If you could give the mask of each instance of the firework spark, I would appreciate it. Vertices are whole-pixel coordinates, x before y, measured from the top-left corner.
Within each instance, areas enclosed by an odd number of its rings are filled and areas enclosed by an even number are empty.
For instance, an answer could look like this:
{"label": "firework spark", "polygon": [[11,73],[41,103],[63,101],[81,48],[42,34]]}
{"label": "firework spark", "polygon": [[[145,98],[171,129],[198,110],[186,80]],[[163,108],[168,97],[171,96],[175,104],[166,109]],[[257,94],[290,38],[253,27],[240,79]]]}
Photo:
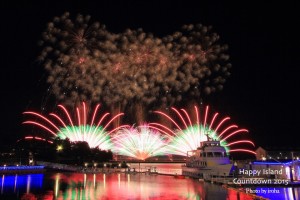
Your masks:
{"label": "firework spark", "polygon": [[[120,126],[108,132],[107,129],[111,124],[115,120],[123,115],[123,113],[120,113],[114,116],[110,119],[107,119],[110,114],[106,113],[100,117],[97,117],[97,113],[100,107],[99,103],[95,108],[89,122],[87,109],[85,103],[83,102],[81,107],[76,107],[76,118],[72,119],[70,112],[62,105],[58,105],[58,106],[64,114],[64,117],[68,119],[63,121],[63,117],[53,113],[48,114],[54,119],[51,119],[38,113],[30,111],[24,112],[23,114],[37,117],[38,121],[28,120],[23,122],[23,124],[29,124],[37,126],[47,131],[51,135],[47,138],[53,139],[57,138],[64,139],[68,138],[71,142],[84,141],[88,143],[91,149],[97,147],[103,150],[108,150],[112,148],[111,138],[110,134],[121,128],[128,127],[125,125]],[[100,118],[97,121],[96,118]]]}
{"label": "firework spark", "polygon": [[66,104],[72,105],[72,102],[76,102],[85,101],[91,98],[94,102],[99,100],[100,91],[99,91],[104,82],[99,80],[99,75],[96,70],[101,71],[101,66],[98,61],[101,55],[100,50],[102,45],[102,41],[107,40],[108,35],[104,26],[97,22],[90,23],[90,16],[85,16],[78,14],[74,20],[70,19],[70,14],[67,12],[59,17],[55,17],[52,21],[47,24],[47,28],[42,34],[42,39],[39,44],[43,47],[42,51],[38,59],[42,61],[48,74],[49,74],[47,82],[51,85],[51,90],[57,99],[64,102]]}
{"label": "firework spark", "polygon": [[120,155],[127,156],[140,160],[144,160],[150,157],[161,155],[165,155],[166,147],[169,142],[169,137],[160,133],[156,130],[152,130],[149,126],[145,125],[136,128],[130,127],[132,128],[122,129],[117,132],[113,139],[114,144],[114,148],[113,150],[116,154]]}
{"label": "firework spark", "polygon": [[246,145],[250,145],[254,148],[254,143],[249,140],[236,140],[235,137],[236,135],[241,134],[248,133],[248,129],[239,129],[237,125],[230,125],[225,126],[224,123],[230,119],[228,116],[219,121],[219,123],[216,123],[219,113],[215,113],[210,119],[208,115],[210,107],[206,106],[205,111],[204,118],[200,120],[200,115],[198,107],[194,105],[195,117],[196,119],[194,123],[192,122],[191,117],[185,109],[181,109],[171,108],[176,114],[179,120],[178,122],[168,115],[160,111],[156,111],[154,112],[165,117],[172,122],[176,129],[176,130],[171,129],[161,124],[157,123],[150,123],[150,127],[151,126],[155,127],[162,132],[173,136],[173,138],[169,145],[168,144],[169,153],[174,154],[181,155],[185,156],[188,151],[194,150],[199,147],[201,142],[211,140],[218,140],[228,153],[237,151],[242,152],[246,152],[250,153],[255,154],[255,152],[249,149],[233,148],[239,144]]}
{"label": "firework spark", "polygon": [[211,26],[205,26],[201,24],[191,24],[182,26],[182,30],[166,37],[163,39],[170,47],[176,58],[179,58],[180,64],[177,75],[177,79],[180,83],[180,91],[192,97],[202,97],[213,92],[222,90],[227,77],[229,77],[231,65],[228,61],[230,56],[226,52],[228,48],[228,45],[219,44],[218,42],[220,38],[218,34],[214,33]]}
{"label": "firework spark", "polygon": [[43,48],[39,58],[42,62],[48,74],[48,82],[51,86],[51,90],[57,100],[68,106],[81,101],[102,102],[109,106],[113,112],[116,107],[125,112],[132,112],[136,117],[136,123],[141,124],[144,120],[143,112],[147,106],[168,107],[186,97],[198,98],[222,89],[226,79],[230,74],[229,70],[231,66],[228,62],[227,45],[218,44],[219,36],[212,32],[212,28],[201,25],[184,25],[181,31],[161,38],[140,29],[134,30],[128,29],[121,33],[111,33],[99,22],[90,23],[90,16],[77,15],[75,19],[71,18],[68,12],[59,17],[55,17],[48,25],[42,36],[41,44]]}

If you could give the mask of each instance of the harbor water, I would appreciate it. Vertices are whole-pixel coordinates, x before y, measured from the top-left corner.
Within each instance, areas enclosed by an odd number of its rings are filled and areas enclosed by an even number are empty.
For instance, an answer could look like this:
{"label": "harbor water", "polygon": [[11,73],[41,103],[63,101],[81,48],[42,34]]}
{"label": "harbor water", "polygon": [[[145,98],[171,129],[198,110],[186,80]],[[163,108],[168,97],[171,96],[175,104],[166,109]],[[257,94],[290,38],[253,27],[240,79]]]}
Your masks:
{"label": "harbor water", "polygon": [[16,174],[1,174],[0,186],[1,188],[0,199],[8,199],[53,200],[64,200],[68,199],[73,200],[99,200],[103,199],[108,200],[120,199],[133,200],[137,199],[150,200],[173,200],[180,199],[211,200],[246,200],[255,199],[255,192],[260,191],[258,195],[269,199],[284,200],[295,200],[300,199],[300,187],[252,187],[246,192],[240,188],[228,188],[221,185],[205,182],[199,180],[175,175],[181,175],[181,163],[130,163],[130,171],[123,172],[119,172],[115,170],[107,170],[103,174],[100,169],[98,173],[86,173],[82,171],[76,172],[65,172],[47,171],[38,173]]}

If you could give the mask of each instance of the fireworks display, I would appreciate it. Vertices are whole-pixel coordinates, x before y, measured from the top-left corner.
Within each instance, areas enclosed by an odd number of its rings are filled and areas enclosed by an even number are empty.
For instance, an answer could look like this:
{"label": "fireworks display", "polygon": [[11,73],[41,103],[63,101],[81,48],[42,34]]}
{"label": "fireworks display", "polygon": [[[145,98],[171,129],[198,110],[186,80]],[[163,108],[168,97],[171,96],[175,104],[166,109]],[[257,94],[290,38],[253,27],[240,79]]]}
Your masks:
{"label": "fireworks display", "polygon": [[[202,141],[213,140],[218,140],[227,152],[241,151],[256,154],[247,148],[234,148],[241,145],[255,145],[249,140],[240,140],[235,136],[247,133],[247,129],[239,129],[237,125],[225,125],[230,118],[224,118],[217,123],[218,112],[210,119],[207,106],[203,117],[200,121],[200,109],[195,106],[194,120],[185,109],[176,110],[173,106],[170,110],[176,113],[176,119],[161,111],[154,111],[171,123],[171,127],[158,123],[146,123],[145,115],[146,110],[155,108],[166,109],[178,103],[199,100],[204,96],[223,89],[224,83],[229,76],[231,66],[227,52],[227,45],[219,44],[220,36],[212,31],[212,27],[199,24],[182,26],[181,30],[162,37],[158,37],[141,29],[128,29],[120,33],[113,33],[107,30],[104,25],[96,21],[92,22],[90,16],[77,15],[74,20],[67,11],[61,17],[55,17],[48,25],[39,44],[42,48],[39,58],[48,73],[47,81],[50,85],[51,93],[55,96],[57,101],[67,106],[81,105],[80,102],[87,102],[91,104],[102,101],[112,112],[115,116],[109,121],[104,123],[110,113],[105,113],[96,124],[96,115],[99,105],[94,110],[91,121],[87,121],[88,114],[85,103],[76,108],[75,115],[78,121],[72,119],[66,108],[60,104],[60,108],[67,120],[66,122],[57,114],[51,113],[52,120],[40,114],[33,112],[24,112],[24,114],[34,116],[40,120],[36,121],[25,121],[24,124],[33,124],[47,131],[52,139],[57,138],[63,139],[68,138],[72,141],[86,141],[92,147],[98,147],[105,150],[113,149],[114,153],[143,160],[153,156],[171,154],[185,156],[188,151],[197,149]],[[135,121],[130,124],[137,123],[137,128],[120,125],[120,118],[126,110]],[[107,127],[113,125],[112,131],[107,131]]]}
{"label": "fireworks display", "polygon": [[[164,125],[157,123],[150,123],[150,126],[156,127],[160,131],[173,137],[173,138],[168,146],[169,152],[167,153],[179,155],[186,156],[187,152],[197,149],[200,145],[200,142],[211,140],[215,140],[220,141],[220,144],[225,148],[228,153],[237,151],[242,152],[246,152],[250,153],[255,154],[255,152],[251,150],[254,146],[253,142],[249,140],[242,140],[236,139],[235,135],[248,133],[248,129],[239,129],[237,125],[234,124],[230,125],[225,125],[230,118],[226,117],[222,119],[217,123],[217,120],[219,113],[215,113],[210,120],[209,112],[209,108],[210,107],[206,106],[203,118],[200,118],[200,110],[196,105],[194,108],[195,113],[194,114],[195,120],[193,123],[191,117],[185,109],[181,109],[171,108],[176,113],[178,120],[160,111],[155,111],[155,113],[163,116],[173,123],[176,129],[175,130]],[[242,144],[245,148],[235,148],[238,144]]]}
{"label": "fireworks display", "polygon": [[39,57],[48,73],[48,82],[51,86],[51,91],[59,101],[70,106],[82,101],[97,102],[103,102],[112,109],[117,107],[123,111],[127,109],[133,110],[139,120],[143,122],[143,111],[139,110],[151,105],[167,107],[181,101],[184,96],[191,96],[195,98],[222,89],[226,79],[230,75],[229,70],[231,66],[228,62],[229,57],[226,53],[227,46],[218,44],[219,36],[212,32],[212,28],[201,25],[186,25],[182,27],[182,31],[160,38],[145,32],[141,29],[134,30],[128,29],[121,33],[110,33],[105,27],[98,22],[90,22],[90,16],[78,15],[73,21],[68,12],[59,17],[55,17],[48,25],[42,36],[40,43],[43,49]]}
{"label": "fireworks display", "polygon": [[64,100],[65,104],[74,105],[74,102],[86,101],[91,99],[94,101],[98,100],[101,90],[104,85],[104,82],[100,80],[98,72],[103,71],[102,66],[98,63],[97,58],[101,55],[98,51],[100,43],[107,35],[104,27],[97,22],[90,24],[90,16],[86,16],[78,15],[73,22],[69,17],[69,13],[65,13],[60,17],[55,17],[52,22],[48,23],[46,31],[42,35],[42,39],[39,44],[44,47],[39,57],[39,60],[43,61],[45,68],[49,74],[47,82],[51,84],[52,92],[59,101]]}
{"label": "fireworks display", "polygon": [[[88,143],[91,149],[97,147],[103,150],[111,150],[117,155],[125,156],[140,160],[144,160],[151,157],[162,155],[175,155],[186,156],[187,152],[197,149],[203,141],[215,140],[220,142],[227,152],[245,152],[254,154],[256,153],[250,149],[254,147],[253,141],[242,139],[236,136],[242,135],[243,139],[248,130],[246,129],[240,129],[236,124],[226,125],[226,121],[230,120],[229,116],[219,120],[218,119],[219,112],[210,116],[208,105],[204,110],[204,116],[200,115],[201,111],[197,106],[194,106],[195,115],[189,115],[185,109],[177,109],[172,107],[171,109],[176,115],[172,117],[161,111],[154,111],[172,122],[173,126],[166,126],[162,124],[154,122],[142,125],[137,127],[126,125],[121,125],[107,132],[108,127],[112,127],[112,123],[124,114],[120,113],[110,118],[108,112],[100,116],[100,118],[97,114],[100,107],[99,103],[89,117],[89,113],[85,103],[83,102],[80,107],[76,107],[74,114],[76,118],[72,118],[70,112],[62,105],[58,105],[61,111],[61,115],[50,113],[51,118],[32,111],[27,111],[23,114],[35,117],[35,120],[28,120],[23,122],[23,124],[30,124],[40,127],[48,132],[48,137],[27,136],[25,139],[30,139],[46,141],[50,143],[56,138],[63,139],[68,138],[71,142],[84,141]],[[243,148],[235,148],[240,146],[243,145]]]}
{"label": "fireworks display", "polygon": [[[182,91],[185,96],[188,95],[192,97],[199,97],[204,95],[202,94],[209,94],[222,89],[227,77],[230,75],[229,68],[230,70],[232,64],[228,63],[229,56],[226,52],[229,46],[218,44],[219,36],[218,34],[212,32],[212,26],[207,27],[200,24],[195,25],[192,24],[183,26],[181,32],[177,32],[164,38],[164,40],[167,44],[167,46],[172,46],[171,50],[174,52],[175,57],[180,60],[180,65],[177,71],[177,79],[180,87],[177,86],[175,92]],[[177,98],[181,100],[181,97]]]}
{"label": "fireworks display", "polygon": [[116,134],[113,139],[114,145],[113,152],[119,155],[128,156],[140,160],[144,160],[150,157],[161,155],[166,155],[166,147],[171,139],[166,135],[164,135],[155,130],[152,130],[148,125],[144,125],[137,128],[127,128],[119,130]]}
{"label": "fireworks display", "polygon": [[[51,139],[53,140],[56,138],[64,139],[68,138],[71,142],[84,141],[88,143],[91,149],[97,147],[103,150],[108,150],[112,148],[111,138],[110,134],[121,128],[127,127],[126,125],[120,126],[108,132],[107,129],[111,124],[115,120],[123,115],[123,113],[120,113],[114,116],[110,119],[108,119],[109,113],[106,113],[100,117],[97,116],[100,105],[98,104],[95,108],[93,112],[89,123],[88,118],[88,114],[86,106],[83,101],[82,107],[76,107],[76,115],[77,119],[72,119],[71,115],[66,108],[62,105],[58,105],[64,115],[64,117],[57,114],[52,113],[48,114],[54,119],[51,119],[38,113],[29,111],[22,113],[37,118],[37,120],[28,120],[23,122],[23,124],[29,124],[37,126],[45,130],[49,133],[47,139]],[[36,139],[37,137],[27,136],[26,139]],[[63,120],[65,118],[68,120]],[[41,139],[46,139],[38,137]]]}

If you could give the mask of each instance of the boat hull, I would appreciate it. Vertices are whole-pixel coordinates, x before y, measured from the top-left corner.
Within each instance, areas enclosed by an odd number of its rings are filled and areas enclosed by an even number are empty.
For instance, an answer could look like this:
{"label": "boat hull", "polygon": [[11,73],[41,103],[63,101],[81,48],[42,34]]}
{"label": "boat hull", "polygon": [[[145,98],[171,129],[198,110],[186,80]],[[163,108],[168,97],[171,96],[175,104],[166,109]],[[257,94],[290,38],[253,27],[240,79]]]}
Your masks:
{"label": "boat hull", "polygon": [[182,166],[182,175],[187,176],[194,178],[207,180],[211,180],[212,177],[226,177],[230,176],[230,173],[232,169],[233,165],[231,164],[225,164],[223,165],[219,165],[208,167],[198,168],[194,167],[190,167]]}

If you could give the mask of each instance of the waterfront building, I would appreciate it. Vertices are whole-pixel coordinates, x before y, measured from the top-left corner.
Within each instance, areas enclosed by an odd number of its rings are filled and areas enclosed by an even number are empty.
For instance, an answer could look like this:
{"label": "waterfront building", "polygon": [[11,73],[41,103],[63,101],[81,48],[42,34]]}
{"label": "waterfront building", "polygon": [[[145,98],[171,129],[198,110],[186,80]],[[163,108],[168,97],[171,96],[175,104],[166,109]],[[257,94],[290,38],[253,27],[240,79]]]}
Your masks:
{"label": "waterfront building", "polygon": [[286,147],[279,147],[281,148],[275,147],[261,147],[261,146],[257,148],[255,152],[256,152],[256,160],[277,160],[281,161],[292,160],[299,160],[300,156],[300,148]]}
{"label": "waterfront building", "polygon": [[300,160],[289,160],[284,162],[265,160],[267,161],[255,161],[251,163],[250,164],[249,169],[254,170],[260,170],[261,172],[261,177],[277,179],[287,179],[291,181],[292,182],[296,181],[300,181]]}

